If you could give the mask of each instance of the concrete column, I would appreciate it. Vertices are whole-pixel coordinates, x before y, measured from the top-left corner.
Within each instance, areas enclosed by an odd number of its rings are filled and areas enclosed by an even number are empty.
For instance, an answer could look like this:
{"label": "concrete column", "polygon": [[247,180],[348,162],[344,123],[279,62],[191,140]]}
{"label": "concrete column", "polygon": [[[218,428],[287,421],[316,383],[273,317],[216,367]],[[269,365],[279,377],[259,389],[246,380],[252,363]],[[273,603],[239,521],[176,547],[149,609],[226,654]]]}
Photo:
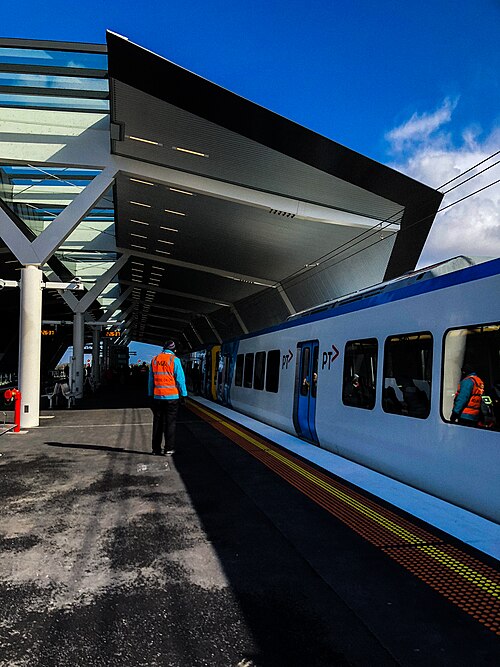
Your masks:
{"label": "concrete column", "polygon": [[100,379],[100,339],[100,331],[98,327],[93,327],[93,336],[92,359],[92,375],[95,386],[99,383]]}
{"label": "concrete column", "polygon": [[42,309],[42,271],[36,265],[29,265],[21,270],[20,293],[20,324],[19,347],[19,367],[18,374],[19,388],[22,394],[21,407],[21,429],[39,426],[40,396],[41,331]]}
{"label": "concrete column", "polygon": [[73,338],[73,368],[74,370],[72,390],[76,398],[82,398],[83,394],[84,378],[84,313],[74,313]]}

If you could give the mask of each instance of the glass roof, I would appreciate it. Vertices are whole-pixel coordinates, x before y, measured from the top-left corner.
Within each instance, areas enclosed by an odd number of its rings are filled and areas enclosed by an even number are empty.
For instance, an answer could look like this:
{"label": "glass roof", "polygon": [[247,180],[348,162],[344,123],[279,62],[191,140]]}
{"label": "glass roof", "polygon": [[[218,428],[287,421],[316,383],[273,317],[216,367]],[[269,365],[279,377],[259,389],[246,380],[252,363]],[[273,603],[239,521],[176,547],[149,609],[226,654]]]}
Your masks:
{"label": "glass roof", "polygon": [[[53,45],[37,41],[0,39],[0,107],[12,109],[9,113],[24,114],[23,109],[30,109],[29,121],[37,132],[37,141],[46,141],[44,117],[48,110],[88,114],[89,120],[79,122],[86,127],[95,124],[95,113],[109,114],[109,85],[107,75],[107,49],[100,45],[62,44]],[[99,170],[68,167],[39,166],[35,164],[0,164],[0,197],[27,226],[35,236],[39,235],[100,172]],[[58,250],[56,256],[70,272],[89,282],[89,286],[116,261],[115,220],[113,194],[111,190],[102,197]],[[109,303],[117,289],[116,283],[110,283],[100,300],[104,304]],[[28,124],[25,137],[26,146],[30,146],[33,138]],[[18,141],[22,144],[23,138],[21,133]]]}
{"label": "glass roof", "polygon": [[20,48],[14,48],[10,46],[5,46],[0,48],[0,65],[6,63],[11,63],[19,65],[30,65],[38,67],[36,68],[49,66],[85,69],[107,70],[107,57],[106,53],[90,53],[83,50],[79,51],[62,51],[49,49],[29,48],[29,40],[19,40],[19,43],[26,42],[27,45]]}
{"label": "glass roof", "polygon": [[107,76],[107,53],[86,52],[83,47],[79,50],[55,50],[34,47],[35,43],[29,40],[19,40],[16,46],[2,44],[0,39],[0,106],[51,109],[67,109],[93,111],[109,111],[109,88]]}

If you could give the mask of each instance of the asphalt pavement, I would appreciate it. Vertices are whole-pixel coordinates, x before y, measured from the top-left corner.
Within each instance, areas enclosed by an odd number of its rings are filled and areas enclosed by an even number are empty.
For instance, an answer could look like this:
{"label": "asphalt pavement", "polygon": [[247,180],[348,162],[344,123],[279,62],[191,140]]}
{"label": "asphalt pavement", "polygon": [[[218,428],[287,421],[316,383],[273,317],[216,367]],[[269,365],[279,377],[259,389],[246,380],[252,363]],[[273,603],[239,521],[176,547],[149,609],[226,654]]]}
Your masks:
{"label": "asphalt pavement", "polygon": [[[96,397],[74,410],[61,409],[42,413],[41,426],[24,435],[5,435],[0,438],[0,666],[32,666],[307,667],[411,665],[470,665],[468,656],[475,655],[474,667],[490,664],[496,653],[493,635],[435,598],[426,612],[428,590],[404,572],[391,573],[394,568],[373,548],[185,408],[181,408],[178,422],[176,453],[171,457],[152,457],[150,448],[152,414],[145,399],[118,388],[104,397]],[[401,633],[396,623],[403,614]],[[436,626],[444,613],[444,627]]]}

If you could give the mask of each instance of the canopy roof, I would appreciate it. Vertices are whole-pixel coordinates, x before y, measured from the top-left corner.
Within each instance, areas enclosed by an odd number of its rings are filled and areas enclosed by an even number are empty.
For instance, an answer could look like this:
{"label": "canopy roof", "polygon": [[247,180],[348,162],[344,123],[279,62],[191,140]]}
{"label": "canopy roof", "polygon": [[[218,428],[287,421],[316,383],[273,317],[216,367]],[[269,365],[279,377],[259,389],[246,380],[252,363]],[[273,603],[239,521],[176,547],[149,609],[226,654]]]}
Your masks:
{"label": "canopy roof", "polygon": [[[109,31],[106,46],[0,39],[0,114],[6,131],[0,135],[0,195],[15,217],[36,236],[114,159],[119,166],[113,189],[106,193],[55,254],[67,272],[94,281],[124,252],[131,253],[128,261],[95,305],[106,306],[131,287],[120,311],[127,316],[127,339],[156,343],[172,335],[191,347],[273,324],[298,311],[414,269],[442,197],[439,193],[401,174],[232,93]],[[1,277],[8,278],[17,265],[6,249]],[[67,307],[60,301],[61,317],[68,318]]]}

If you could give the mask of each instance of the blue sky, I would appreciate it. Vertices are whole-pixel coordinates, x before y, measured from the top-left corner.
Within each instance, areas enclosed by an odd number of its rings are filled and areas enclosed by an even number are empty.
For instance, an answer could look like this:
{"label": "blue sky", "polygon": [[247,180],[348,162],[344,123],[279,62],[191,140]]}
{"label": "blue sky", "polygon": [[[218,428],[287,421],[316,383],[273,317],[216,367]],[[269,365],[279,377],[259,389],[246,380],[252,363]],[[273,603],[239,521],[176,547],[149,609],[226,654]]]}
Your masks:
{"label": "blue sky", "polygon": [[390,146],[385,133],[407,121],[414,113],[428,113],[438,108],[445,99],[459,100],[449,129],[456,142],[465,128],[473,125],[485,137],[499,121],[500,103],[498,29],[500,22],[500,3],[496,0],[457,3],[450,0],[424,0],[414,3],[386,0],[261,0],[245,1],[187,0],[183,3],[163,1],[87,0],[78,6],[60,0],[25,0],[21,3],[3,3],[0,36],[99,42],[104,42],[107,27],[207,78],[339,142],[385,163],[392,159]]}
{"label": "blue sky", "polygon": [[[433,186],[439,186],[500,149],[500,51],[499,46],[500,0],[478,0],[462,3],[449,0],[421,0],[417,4],[395,0],[255,0],[251,1],[186,0],[182,3],[165,1],[87,0],[77,6],[62,0],[25,0],[20,3],[3,3],[0,36],[104,43],[106,27],[243,96],[332,139]],[[497,184],[439,214],[420,261],[421,265],[459,254],[500,256],[500,190]],[[500,178],[500,164],[450,193],[443,202],[449,204]],[[482,166],[492,166],[494,158]]]}

